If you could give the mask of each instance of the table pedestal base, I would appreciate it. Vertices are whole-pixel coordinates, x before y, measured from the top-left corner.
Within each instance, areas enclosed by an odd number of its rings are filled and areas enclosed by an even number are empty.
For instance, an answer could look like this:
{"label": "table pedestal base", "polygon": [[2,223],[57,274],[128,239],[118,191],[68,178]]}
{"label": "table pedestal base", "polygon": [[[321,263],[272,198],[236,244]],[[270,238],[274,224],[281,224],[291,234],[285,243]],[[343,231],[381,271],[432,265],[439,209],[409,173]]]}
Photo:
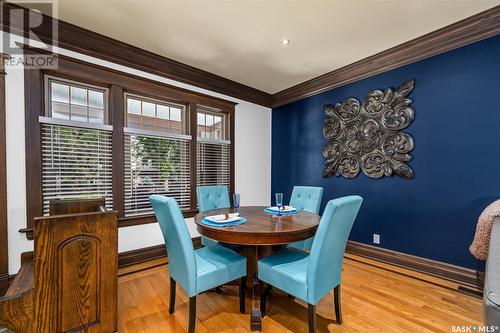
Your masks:
{"label": "table pedestal base", "polygon": [[261,285],[260,280],[255,276],[253,280],[252,295],[252,306],[250,318],[250,329],[253,331],[261,331],[262,327],[262,315],[260,307],[260,295]]}
{"label": "table pedestal base", "polygon": [[252,331],[260,331],[262,328],[262,316],[260,304],[260,296],[262,285],[258,277],[257,271],[258,261],[261,258],[270,255],[273,251],[273,247],[268,245],[244,245],[242,248],[242,253],[247,259],[247,288],[252,290],[252,306],[250,318],[250,327]]}
{"label": "table pedestal base", "polygon": [[[247,259],[247,275],[246,284],[247,290],[252,290],[252,306],[250,327],[254,330],[260,330],[262,326],[262,317],[266,313],[261,313],[260,302],[260,293],[263,287],[258,279],[257,270],[257,263],[260,258],[270,255],[284,245],[313,237],[320,222],[321,217],[316,214],[302,210],[297,214],[291,215],[277,216],[264,212],[266,206],[251,206],[249,207],[239,207],[238,212],[247,219],[247,223],[229,228],[221,228],[208,226],[202,223],[203,218],[216,214],[227,214],[235,212],[234,208],[224,208],[197,214],[194,219],[200,234],[204,236],[221,242],[241,246],[240,254],[244,255]],[[261,311],[265,311],[264,306]]]}

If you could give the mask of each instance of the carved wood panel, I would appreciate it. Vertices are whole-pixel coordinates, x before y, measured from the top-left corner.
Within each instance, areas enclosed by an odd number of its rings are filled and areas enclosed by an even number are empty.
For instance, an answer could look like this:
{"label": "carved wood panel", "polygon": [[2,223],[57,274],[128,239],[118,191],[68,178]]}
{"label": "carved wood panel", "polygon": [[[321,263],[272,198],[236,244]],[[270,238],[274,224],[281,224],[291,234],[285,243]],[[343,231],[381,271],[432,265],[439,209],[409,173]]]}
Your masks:
{"label": "carved wood panel", "polygon": [[373,90],[366,97],[362,103],[355,98],[349,98],[341,103],[324,105],[325,116],[323,134],[328,141],[323,148],[323,156],[326,161],[323,177],[340,176],[347,178],[355,178],[362,169],[364,174],[371,178],[378,178],[395,175],[405,179],[413,179],[413,172],[408,163],[412,158],[410,154],[414,147],[414,140],[409,134],[402,131],[410,125],[414,118],[414,111],[411,106],[412,100],[407,97],[414,88],[414,80],[406,82],[397,89]]}
{"label": "carved wood panel", "polygon": [[117,220],[115,211],[107,213],[87,213],[83,214],[48,216],[35,219],[35,266],[34,273],[36,277],[34,295],[34,332],[68,332],[107,333],[116,331],[117,283]]}
{"label": "carved wood panel", "polygon": [[99,263],[100,249],[101,245],[98,238],[87,236],[78,236],[65,241],[59,248],[59,278],[60,282],[59,295],[59,307],[58,316],[59,332],[66,332],[87,326],[96,325],[99,318],[99,286],[100,276]]}

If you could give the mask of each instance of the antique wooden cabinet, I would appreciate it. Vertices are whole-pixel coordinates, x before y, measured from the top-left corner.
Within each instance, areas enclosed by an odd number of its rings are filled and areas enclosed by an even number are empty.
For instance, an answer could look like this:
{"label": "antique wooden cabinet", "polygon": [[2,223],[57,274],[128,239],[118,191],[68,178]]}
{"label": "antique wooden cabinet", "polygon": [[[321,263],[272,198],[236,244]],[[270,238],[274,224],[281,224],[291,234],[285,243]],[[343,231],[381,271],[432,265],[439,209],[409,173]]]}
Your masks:
{"label": "antique wooden cabinet", "polygon": [[51,203],[49,212],[58,214],[36,218],[34,222],[34,233],[35,241],[32,261],[26,259],[18,276],[5,296],[0,299],[0,325],[11,329],[16,332],[72,332],[109,333],[117,331],[117,217],[115,212],[105,212],[103,204],[96,204],[95,200],[86,202],[76,202],[61,201],[61,205]]}

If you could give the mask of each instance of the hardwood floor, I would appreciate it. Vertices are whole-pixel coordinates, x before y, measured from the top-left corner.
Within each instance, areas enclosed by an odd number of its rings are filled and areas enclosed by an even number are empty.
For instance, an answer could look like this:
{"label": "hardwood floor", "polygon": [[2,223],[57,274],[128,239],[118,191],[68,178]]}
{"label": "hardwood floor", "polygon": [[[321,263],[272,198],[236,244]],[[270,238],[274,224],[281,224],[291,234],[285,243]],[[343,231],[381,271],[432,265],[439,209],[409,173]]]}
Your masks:
{"label": "hardwood floor", "polygon": [[[431,283],[422,280],[422,276],[413,277],[356,260],[351,256],[344,261],[342,293],[343,322],[341,326],[334,324],[333,295],[324,298],[317,304],[317,316],[318,332],[420,332],[452,332],[452,326],[463,325],[481,325],[481,299],[457,292],[452,285],[432,279]],[[188,297],[177,287],[177,301],[174,315],[168,315],[168,290],[169,286],[168,267],[162,259],[138,267],[157,266],[136,273],[130,268],[120,270],[118,307],[119,319],[119,333],[136,332],[186,332],[188,313]],[[196,332],[249,332],[249,319],[250,299],[247,297],[247,314],[239,314],[238,286],[224,286],[222,293],[206,292],[198,297]],[[286,294],[274,289],[269,298],[268,314],[263,321],[264,332],[307,332],[307,308],[300,302],[289,299]]]}

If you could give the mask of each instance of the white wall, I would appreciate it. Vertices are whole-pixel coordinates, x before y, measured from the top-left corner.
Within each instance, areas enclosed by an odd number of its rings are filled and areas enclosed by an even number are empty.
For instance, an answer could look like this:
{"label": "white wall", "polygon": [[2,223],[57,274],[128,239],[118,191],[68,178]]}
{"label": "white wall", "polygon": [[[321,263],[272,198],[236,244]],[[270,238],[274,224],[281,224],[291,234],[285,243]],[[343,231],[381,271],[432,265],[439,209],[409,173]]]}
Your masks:
{"label": "white wall", "polygon": [[[59,49],[58,53],[85,61],[161,82],[237,102],[235,120],[235,191],[241,194],[241,205],[269,205],[271,186],[271,109],[179,82],[63,49]],[[33,250],[33,242],[26,239],[25,235],[17,231],[26,226],[26,176],[25,153],[24,102],[24,75],[23,70],[16,68],[6,68],[6,118],[7,130],[6,134],[7,166],[7,176],[9,256],[9,274],[15,274],[20,268],[20,253]],[[164,243],[158,224],[148,224],[119,229],[119,252],[131,250]],[[198,235],[192,219],[186,219],[192,236]]]}

